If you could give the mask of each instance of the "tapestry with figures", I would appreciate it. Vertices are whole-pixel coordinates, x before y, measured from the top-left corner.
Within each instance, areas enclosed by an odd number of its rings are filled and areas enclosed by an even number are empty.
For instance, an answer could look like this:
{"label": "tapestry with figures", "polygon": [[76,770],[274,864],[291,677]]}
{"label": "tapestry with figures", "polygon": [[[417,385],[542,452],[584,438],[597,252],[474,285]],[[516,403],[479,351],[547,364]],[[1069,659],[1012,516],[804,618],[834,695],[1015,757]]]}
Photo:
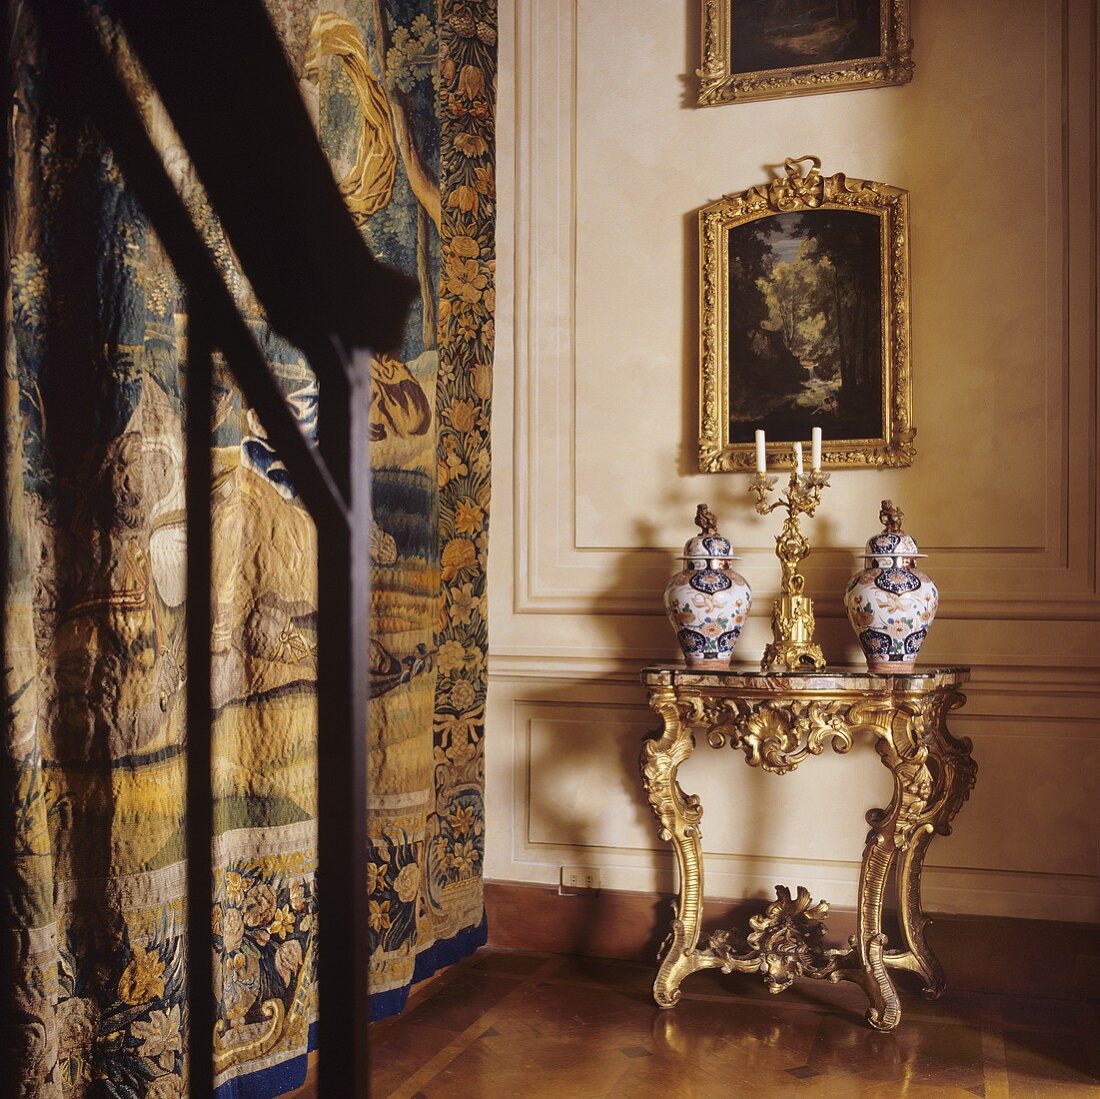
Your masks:
{"label": "tapestry with figures", "polygon": [[[108,149],[84,120],[51,109],[49,64],[28,13],[13,5],[13,101],[6,113],[13,185],[6,199],[10,273],[3,398],[8,447],[4,499],[8,554],[4,672],[6,757],[14,873],[2,886],[17,932],[16,1030],[7,1038],[27,1095],[176,1099],[187,1093],[187,1045],[184,828],[185,560],[183,441],[187,308],[182,288]],[[377,258],[418,278],[421,290],[401,351],[373,362],[372,466],[373,472],[369,918],[372,1018],[401,1010],[411,984],[484,943],[482,739],[486,675],[486,591],[493,327],[495,0],[268,0],[267,5],[352,215]],[[214,1044],[219,1097],[277,1096],[301,1083],[316,1033],[316,961],[324,888],[316,879],[316,532],[288,476],[224,364],[216,362],[213,501],[213,638],[215,865],[211,912],[217,1016]],[[318,387],[301,354],[271,333],[164,112],[100,2],[97,21],[169,172],[307,434],[315,431]]]}

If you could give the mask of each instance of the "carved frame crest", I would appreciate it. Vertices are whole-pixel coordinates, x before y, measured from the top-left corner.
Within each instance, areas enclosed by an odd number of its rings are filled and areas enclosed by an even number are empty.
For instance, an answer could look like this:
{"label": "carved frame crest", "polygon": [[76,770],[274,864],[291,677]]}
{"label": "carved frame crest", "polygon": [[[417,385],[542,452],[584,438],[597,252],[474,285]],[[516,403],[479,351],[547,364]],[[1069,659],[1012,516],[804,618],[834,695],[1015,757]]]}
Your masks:
{"label": "carved frame crest", "polygon": [[909,82],[913,77],[912,44],[910,37],[909,0],[880,0],[880,32],[879,53],[874,56],[755,71],[734,72],[731,37],[737,33],[733,24],[731,0],[702,0],[702,52],[698,103],[702,106],[897,85]]}
{"label": "carved frame crest", "polygon": [[[730,442],[730,230],[773,215],[822,210],[855,211],[880,218],[881,342],[881,434],[876,437],[846,439],[826,438],[823,445],[822,465],[840,468],[893,468],[910,466],[915,457],[910,353],[909,192],[883,183],[852,178],[840,173],[823,177],[817,156],[786,159],[784,175],[745,191],[731,194],[700,210],[700,386],[699,467],[702,472],[728,472],[754,469],[754,445],[750,442]],[[790,443],[768,441],[769,467],[790,461]]]}

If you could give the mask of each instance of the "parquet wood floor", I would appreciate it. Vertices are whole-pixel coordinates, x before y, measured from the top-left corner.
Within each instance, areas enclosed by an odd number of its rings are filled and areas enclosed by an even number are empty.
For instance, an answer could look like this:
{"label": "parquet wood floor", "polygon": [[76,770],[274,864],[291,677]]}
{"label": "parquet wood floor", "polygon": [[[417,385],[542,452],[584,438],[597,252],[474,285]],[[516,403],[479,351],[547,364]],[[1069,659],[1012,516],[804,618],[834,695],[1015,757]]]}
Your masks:
{"label": "parquet wood floor", "polygon": [[379,1099],[704,1099],[810,1096],[841,1099],[892,1097],[1027,1099],[1100,1097],[1100,1004],[948,992],[937,1002],[924,1001],[915,987],[903,990],[903,1021],[895,1034],[876,1033],[862,1021],[866,1004],[856,987],[803,981],[779,996],[770,996],[756,979],[702,971],[685,982],[682,1001],[672,1010],[659,1010],[649,998],[653,967],[634,963],[484,949],[413,994],[404,1015],[371,1027],[372,1097]]}

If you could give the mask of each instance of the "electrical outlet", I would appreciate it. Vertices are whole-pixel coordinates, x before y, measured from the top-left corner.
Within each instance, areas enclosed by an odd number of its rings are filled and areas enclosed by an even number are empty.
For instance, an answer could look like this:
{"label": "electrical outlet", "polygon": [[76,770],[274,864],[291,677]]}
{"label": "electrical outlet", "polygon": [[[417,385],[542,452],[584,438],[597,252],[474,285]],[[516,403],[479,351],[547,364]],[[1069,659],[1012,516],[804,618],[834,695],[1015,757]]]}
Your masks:
{"label": "electrical outlet", "polygon": [[573,866],[562,866],[560,872],[559,895],[588,895],[597,893],[601,890],[599,869],[589,867]]}

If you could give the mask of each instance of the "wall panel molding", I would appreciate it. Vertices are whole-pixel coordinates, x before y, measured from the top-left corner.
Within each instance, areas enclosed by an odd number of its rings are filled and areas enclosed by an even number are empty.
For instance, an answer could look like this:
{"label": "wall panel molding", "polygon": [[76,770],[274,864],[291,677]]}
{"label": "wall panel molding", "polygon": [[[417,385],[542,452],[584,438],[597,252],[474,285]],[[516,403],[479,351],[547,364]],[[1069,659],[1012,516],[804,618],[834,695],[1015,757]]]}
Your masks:
{"label": "wall panel molding", "polygon": [[[1098,286],[1097,12],[1091,0],[1004,0],[997,36],[972,6],[925,0],[913,10],[918,77],[907,87],[695,111],[682,105],[697,48],[684,6],[641,0],[611,12],[603,0],[501,0],[498,294],[490,592],[486,872],[490,878],[554,884],[562,864],[598,866],[606,890],[672,891],[674,859],[658,840],[636,776],[637,741],[656,724],[638,679],[641,668],[676,652],[659,600],[697,502],[708,499],[739,546],[755,603],[738,655],[751,663],[763,649],[779,571],[770,545],[779,525],[751,513],[744,477],[695,474],[695,208],[754,181],[768,155],[816,151],[830,168],[911,187],[917,464],[897,473],[839,472],[809,530],[816,547],[805,569],[826,654],[840,663],[859,656],[839,599],[880,497],[918,501],[912,526],[945,599],[925,652],[930,662],[971,665],[968,701],[952,728],[975,739],[980,780],[951,837],[937,839],[925,878],[929,908],[976,914],[1100,921],[1100,812],[1091,793],[1100,774],[1100,387],[1097,376]],[[832,820],[836,784],[888,778],[876,759],[822,757],[785,779],[751,772],[739,758],[726,759],[730,796],[703,798],[708,895],[767,897],[775,882],[801,883],[840,905],[854,900],[859,825]],[[784,807],[816,822],[824,841],[800,854],[780,827],[760,831]],[[634,411],[653,445],[613,450],[619,405]],[[616,282],[636,269],[658,290],[625,308]],[[891,130],[941,137],[950,154],[904,142],[884,152]],[[970,282],[953,277],[950,248],[987,258]],[[991,289],[1005,270],[1024,271],[1003,283],[1037,290],[1006,307]],[[756,797],[757,831],[739,837],[737,796]],[[635,329],[655,337],[652,356],[639,352]],[[941,180],[955,206],[939,205]]]}
{"label": "wall panel molding", "polygon": [[[578,484],[578,370],[598,368],[598,364],[577,362],[576,308],[579,217],[577,148],[579,59],[587,0],[534,0],[522,16],[516,58],[525,133],[516,168],[516,295],[524,310],[517,316],[516,353],[514,560],[514,611],[518,614],[649,614],[672,565],[674,546],[639,546],[623,538],[601,543],[585,542],[577,533],[578,496],[594,486]],[[1018,544],[987,543],[927,544],[940,585],[949,595],[940,611],[943,619],[1098,621],[1096,467],[1095,330],[1095,188],[1081,186],[1097,156],[1089,105],[1094,102],[1095,58],[1080,46],[1061,53],[1068,27],[1088,18],[1088,0],[1047,1],[1044,145],[1039,170],[1046,173],[1046,255],[1036,261],[1049,275],[1044,312],[1048,353],[1041,372],[1047,388],[1044,455],[1046,514],[1043,530],[1017,529]],[[774,594],[776,572],[768,527],[747,528],[764,544],[743,546],[744,570],[758,596],[756,613],[765,614]],[[824,545],[816,550],[805,570],[814,592],[841,592],[854,563],[853,548]],[[823,618],[844,616],[838,597],[820,599],[819,612]],[[965,498],[965,474],[943,491]],[[936,369],[916,348],[915,371]],[[695,492],[708,491],[706,478],[694,477]],[[917,194],[917,205],[944,199]]]}
{"label": "wall panel molding", "polygon": [[[1088,774],[1100,773],[1100,683],[1085,692],[1068,683],[1061,695],[1034,692],[1008,716],[1000,712],[1005,697],[991,685],[970,692],[968,706],[951,717],[953,732],[973,738],[980,780],[951,837],[938,838],[930,851],[924,877],[928,904],[944,911],[1100,922],[1100,855],[1095,844],[1098,812],[1089,789],[1063,779],[1066,761]],[[563,864],[598,867],[607,888],[648,891],[675,887],[672,850],[660,841],[640,784],[636,762],[642,739],[660,723],[644,704],[644,693],[627,682],[530,677],[493,679],[492,727],[497,738],[510,738],[509,843],[496,844],[489,872],[493,877],[554,883]],[[739,752],[699,747],[680,773],[681,785],[702,797],[707,890],[724,897],[767,896],[775,883],[802,884],[833,902],[853,905],[864,836],[863,811],[889,799],[889,778],[868,741],[860,741],[849,755],[808,759],[791,776],[772,776],[748,767]],[[829,804],[825,842],[809,850],[802,826],[815,793]],[[1036,797],[1058,797],[1059,845],[1051,845]]]}

